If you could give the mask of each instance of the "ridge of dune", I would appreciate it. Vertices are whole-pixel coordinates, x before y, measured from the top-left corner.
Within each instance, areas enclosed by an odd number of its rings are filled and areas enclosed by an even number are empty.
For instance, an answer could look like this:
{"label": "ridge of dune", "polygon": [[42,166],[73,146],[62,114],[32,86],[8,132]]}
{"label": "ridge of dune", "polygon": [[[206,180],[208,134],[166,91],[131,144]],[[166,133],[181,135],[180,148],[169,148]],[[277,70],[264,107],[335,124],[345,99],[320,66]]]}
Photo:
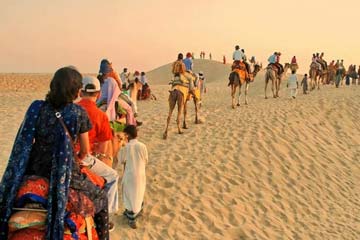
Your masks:
{"label": "ridge of dune", "polygon": [[[200,59],[193,59],[194,67],[194,72],[197,73],[200,71],[203,71],[208,83],[217,81],[221,81],[223,78],[229,74],[231,66],[230,64],[224,64],[220,62],[212,60]],[[172,75],[171,71],[172,63],[169,63],[154,69],[146,73],[149,80],[151,84],[160,85],[166,85],[172,79]]]}

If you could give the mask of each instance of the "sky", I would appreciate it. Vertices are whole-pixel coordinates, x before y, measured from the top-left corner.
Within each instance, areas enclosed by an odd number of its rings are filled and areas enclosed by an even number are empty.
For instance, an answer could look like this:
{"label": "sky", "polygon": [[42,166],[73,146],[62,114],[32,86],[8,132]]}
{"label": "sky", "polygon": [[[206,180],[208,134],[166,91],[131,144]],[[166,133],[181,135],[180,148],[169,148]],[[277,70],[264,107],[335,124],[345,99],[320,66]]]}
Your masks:
{"label": "sky", "polygon": [[248,57],[256,56],[257,60],[266,65],[268,56],[277,51],[282,52],[281,63],[289,62],[293,55],[297,56],[300,73],[307,71],[311,61],[311,55],[315,52],[324,52],[326,61],[343,59],[346,66],[350,64],[360,65],[360,32],[357,26],[359,15],[360,1],[356,0],[304,0],[298,1],[278,0],[274,1],[264,0],[251,1],[233,0],[187,0],[179,1],[157,0],[0,0],[0,72],[20,72],[51,73],[64,66],[71,65],[76,66],[81,72],[94,73],[98,71],[101,59],[108,58],[119,72],[126,66],[131,70],[148,71],[174,61],[179,53],[193,52],[198,59],[200,51],[211,52],[214,60],[222,60],[223,54],[230,61],[235,44],[244,49]]}

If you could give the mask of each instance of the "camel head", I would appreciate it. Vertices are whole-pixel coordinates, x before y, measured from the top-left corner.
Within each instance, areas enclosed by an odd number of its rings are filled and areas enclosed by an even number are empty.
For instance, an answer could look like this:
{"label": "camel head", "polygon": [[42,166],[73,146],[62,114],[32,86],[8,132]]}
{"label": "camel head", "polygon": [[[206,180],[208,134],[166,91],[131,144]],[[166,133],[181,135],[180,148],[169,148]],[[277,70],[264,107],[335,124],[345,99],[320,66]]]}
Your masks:
{"label": "camel head", "polygon": [[253,77],[255,78],[257,74],[261,69],[261,66],[259,64],[255,64],[254,67],[253,73]]}

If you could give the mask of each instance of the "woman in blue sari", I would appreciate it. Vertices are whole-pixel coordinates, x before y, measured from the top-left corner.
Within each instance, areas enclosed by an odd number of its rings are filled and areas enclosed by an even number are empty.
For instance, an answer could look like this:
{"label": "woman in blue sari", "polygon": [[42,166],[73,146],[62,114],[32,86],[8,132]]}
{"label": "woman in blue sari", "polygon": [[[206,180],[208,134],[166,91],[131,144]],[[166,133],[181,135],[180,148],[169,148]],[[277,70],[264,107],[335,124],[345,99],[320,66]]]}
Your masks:
{"label": "woman in blue sari", "polygon": [[[100,239],[109,239],[108,224],[107,199],[105,190],[98,188],[84,175],[80,171],[79,164],[74,156],[72,142],[79,141],[81,146],[77,157],[81,159],[87,155],[89,150],[88,132],[91,127],[86,111],[72,102],[78,97],[82,84],[82,76],[74,67],[63,67],[56,72],[50,84],[50,90],[47,95],[45,101],[34,101],[30,106],[20,127],[16,137],[9,161],[0,185],[0,239],[7,239],[8,233],[8,221],[14,206],[16,195],[25,175],[35,175],[47,178],[49,182],[49,192],[47,202],[46,239],[59,240],[64,238],[64,226],[66,206],[71,189],[84,194],[94,203],[96,229]],[[70,134],[72,140],[67,137],[66,130],[60,123],[59,116],[63,121]],[[79,212],[83,211],[79,202]]]}

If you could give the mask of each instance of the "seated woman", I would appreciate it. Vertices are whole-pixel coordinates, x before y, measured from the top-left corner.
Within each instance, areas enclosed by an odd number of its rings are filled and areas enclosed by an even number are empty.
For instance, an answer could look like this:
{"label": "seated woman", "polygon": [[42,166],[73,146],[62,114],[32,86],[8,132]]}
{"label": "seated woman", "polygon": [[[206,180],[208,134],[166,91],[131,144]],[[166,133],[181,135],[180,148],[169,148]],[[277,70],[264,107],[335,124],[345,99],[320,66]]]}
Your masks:
{"label": "seated woman", "polygon": [[120,94],[121,94],[121,90],[119,86],[113,76],[114,72],[113,67],[109,64],[107,65],[101,65],[100,71],[98,77],[99,81],[102,83],[100,97],[97,102],[97,104],[101,109],[105,111],[108,117],[110,122],[116,121],[117,117],[117,113],[116,104],[119,104],[121,108],[126,111],[126,125],[132,125],[139,126],[143,123],[136,121],[135,117],[135,113],[130,105],[125,101],[121,98],[119,98]]}
{"label": "seated woman", "polygon": [[[18,132],[9,161],[0,185],[0,239],[7,239],[9,218],[12,213],[17,193],[25,175],[34,175],[49,179],[49,189],[47,198],[46,229],[44,234],[47,239],[64,239],[64,223],[67,219],[68,201],[81,195],[93,202],[88,204],[79,199],[75,206],[79,214],[95,213],[94,219],[96,224],[96,229],[99,239],[109,239],[108,224],[108,205],[106,191],[94,185],[80,170],[79,161],[89,153],[89,145],[88,132],[91,126],[88,116],[83,108],[72,102],[78,97],[82,84],[82,76],[74,67],[63,67],[56,72],[50,84],[50,89],[44,101],[37,100],[32,103],[27,111],[23,122]],[[76,158],[71,142],[80,142],[80,150]]]}

